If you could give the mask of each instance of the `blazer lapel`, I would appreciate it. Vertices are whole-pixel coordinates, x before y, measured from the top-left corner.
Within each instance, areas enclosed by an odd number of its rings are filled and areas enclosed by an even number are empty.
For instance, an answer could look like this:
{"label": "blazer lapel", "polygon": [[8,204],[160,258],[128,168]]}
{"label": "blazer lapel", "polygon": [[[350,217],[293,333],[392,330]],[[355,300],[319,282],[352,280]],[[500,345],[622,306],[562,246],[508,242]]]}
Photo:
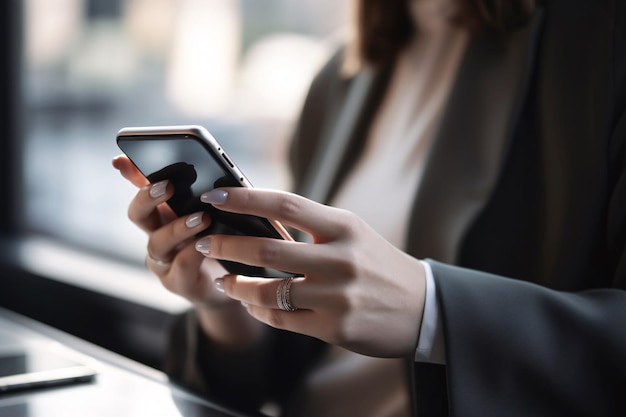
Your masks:
{"label": "blazer lapel", "polygon": [[367,68],[357,74],[350,84],[345,95],[341,99],[336,108],[341,109],[336,116],[327,122],[322,137],[323,142],[317,147],[318,151],[314,154],[308,176],[300,189],[300,193],[315,201],[327,202],[339,183],[341,178],[349,169],[360,153],[361,146],[373,114],[379,103],[389,76],[389,68],[377,70]]}
{"label": "blazer lapel", "polygon": [[453,88],[414,203],[407,241],[407,249],[410,254],[422,258],[431,258],[450,263],[455,263],[460,242],[465,232],[487,201],[497,181],[526,93],[531,76],[535,51],[540,33],[543,12],[538,8],[531,22],[504,40],[499,36],[486,36],[476,37],[471,41],[461,64],[458,77]]}

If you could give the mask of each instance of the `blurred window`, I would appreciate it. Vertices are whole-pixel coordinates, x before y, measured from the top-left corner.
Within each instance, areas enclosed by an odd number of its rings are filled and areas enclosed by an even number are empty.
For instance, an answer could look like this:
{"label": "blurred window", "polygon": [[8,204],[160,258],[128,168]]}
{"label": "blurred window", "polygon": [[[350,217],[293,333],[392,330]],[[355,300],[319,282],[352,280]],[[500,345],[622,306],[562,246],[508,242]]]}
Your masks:
{"label": "blurred window", "polygon": [[128,203],[136,191],[110,165],[111,158],[120,153],[115,143],[116,131],[125,126],[187,124],[201,124],[208,128],[228,151],[256,186],[288,189],[290,185],[284,159],[290,130],[312,76],[336,46],[334,41],[346,20],[346,1],[329,0],[25,0],[24,5],[24,93],[25,115],[24,170],[25,222],[28,229],[123,259],[141,261],[145,253],[145,236],[132,225],[126,216]]}

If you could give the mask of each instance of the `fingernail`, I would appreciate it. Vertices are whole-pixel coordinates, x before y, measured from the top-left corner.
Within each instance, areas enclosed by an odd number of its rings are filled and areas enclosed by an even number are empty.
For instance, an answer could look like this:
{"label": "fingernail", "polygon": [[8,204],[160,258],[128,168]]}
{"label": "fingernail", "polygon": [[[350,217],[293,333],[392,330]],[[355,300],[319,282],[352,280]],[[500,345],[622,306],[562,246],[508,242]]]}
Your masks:
{"label": "fingernail", "polygon": [[224,284],[223,278],[216,278],[214,281],[215,288],[220,292],[225,293]]}
{"label": "fingernail", "polygon": [[186,226],[191,229],[192,228],[199,226],[202,222],[203,212],[198,212],[188,216],[185,222]]}
{"label": "fingernail", "polygon": [[210,238],[206,238],[200,240],[196,242],[195,247],[195,249],[199,252],[204,254],[208,254],[210,251]]}
{"label": "fingernail", "polygon": [[241,301],[241,305],[245,308],[246,308],[250,305],[249,304],[243,301]]}
{"label": "fingernail", "polygon": [[154,184],[150,187],[149,193],[152,198],[156,198],[161,196],[165,194],[168,182],[167,180],[163,180]]}
{"label": "fingernail", "polygon": [[208,192],[203,193],[200,198],[201,202],[212,204],[224,204],[228,196],[228,192],[224,190],[220,189],[215,189]]}

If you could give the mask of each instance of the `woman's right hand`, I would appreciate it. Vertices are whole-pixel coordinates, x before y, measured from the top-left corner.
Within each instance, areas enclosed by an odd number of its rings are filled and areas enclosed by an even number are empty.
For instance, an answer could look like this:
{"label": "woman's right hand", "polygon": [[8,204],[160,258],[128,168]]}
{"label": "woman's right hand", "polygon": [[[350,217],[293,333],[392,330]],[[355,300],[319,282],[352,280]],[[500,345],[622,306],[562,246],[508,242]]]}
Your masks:
{"label": "woman's right hand", "polygon": [[[146,265],[160,280],[166,289],[189,300],[196,308],[202,327],[211,337],[226,344],[235,344],[239,346],[248,339],[250,335],[258,333],[252,329],[260,325],[246,313],[239,302],[233,300],[215,289],[214,280],[228,273],[218,261],[206,258],[195,249],[196,234],[207,228],[210,224],[209,214],[200,212],[178,218],[165,202],[172,196],[174,189],[168,181],[150,184],[126,156],[117,156],[112,162],[114,167],[119,170],[123,177],[140,189],[129,205],[128,216],[133,223],[148,234]],[[240,314],[235,313],[240,309]]]}

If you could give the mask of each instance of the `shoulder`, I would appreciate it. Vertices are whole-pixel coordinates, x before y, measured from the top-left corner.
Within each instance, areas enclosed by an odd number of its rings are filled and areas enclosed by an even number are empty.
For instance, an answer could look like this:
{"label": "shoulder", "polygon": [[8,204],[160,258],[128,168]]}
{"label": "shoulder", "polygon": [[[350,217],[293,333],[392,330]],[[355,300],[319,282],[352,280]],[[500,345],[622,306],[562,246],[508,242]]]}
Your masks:
{"label": "shoulder", "polygon": [[304,179],[308,171],[311,160],[315,153],[328,121],[347,88],[346,81],[341,75],[341,68],[344,48],[338,48],[320,69],[312,80],[292,135],[289,153],[291,172],[297,189]]}
{"label": "shoulder", "polygon": [[571,25],[575,25],[576,31],[581,34],[585,34],[591,37],[598,33],[624,34],[626,29],[624,25],[626,22],[626,3],[622,0],[537,0],[538,7],[544,9],[549,22],[556,24]]}
{"label": "shoulder", "polygon": [[345,54],[345,47],[341,46],[332,53],[329,58],[316,74],[311,83],[309,94],[321,91],[331,92],[332,91],[337,92],[337,87],[344,85],[349,83],[351,77],[348,77],[341,73]]}
{"label": "shoulder", "polygon": [[537,0],[539,12],[543,15],[543,24],[540,48],[543,52],[543,59],[561,73],[577,74],[583,79],[595,82],[597,91],[611,90],[615,102],[619,103],[626,93],[626,21],[626,0]]}

